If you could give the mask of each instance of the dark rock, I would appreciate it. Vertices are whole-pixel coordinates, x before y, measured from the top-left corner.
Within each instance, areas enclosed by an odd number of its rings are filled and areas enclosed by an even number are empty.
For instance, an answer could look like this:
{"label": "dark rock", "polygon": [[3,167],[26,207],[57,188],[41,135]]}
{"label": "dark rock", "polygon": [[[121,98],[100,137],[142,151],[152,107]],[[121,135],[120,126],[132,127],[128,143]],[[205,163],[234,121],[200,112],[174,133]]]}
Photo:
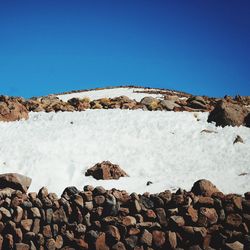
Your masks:
{"label": "dark rock", "polygon": [[209,122],[215,122],[217,127],[218,126],[223,126],[221,127],[230,126],[237,126],[244,125],[245,123],[245,117],[247,116],[248,112],[248,111],[244,106],[223,100],[223,101],[218,102],[213,111],[209,114],[208,121]]}
{"label": "dark rock", "polygon": [[243,139],[238,135],[237,135],[233,143],[233,144],[238,143],[244,143]]}

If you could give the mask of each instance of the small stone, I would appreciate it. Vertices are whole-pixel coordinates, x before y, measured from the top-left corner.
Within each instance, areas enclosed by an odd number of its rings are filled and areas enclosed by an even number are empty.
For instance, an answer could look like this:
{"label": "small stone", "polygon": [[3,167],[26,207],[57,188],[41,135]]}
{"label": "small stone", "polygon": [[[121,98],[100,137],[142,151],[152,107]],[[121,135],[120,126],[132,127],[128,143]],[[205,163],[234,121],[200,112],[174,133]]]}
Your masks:
{"label": "small stone", "polygon": [[50,225],[46,225],[44,226],[43,227],[42,232],[45,237],[47,238],[51,238],[52,237],[52,233]]}
{"label": "small stone", "polygon": [[125,245],[121,242],[116,243],[115,245],[113,245],[111,249],[114,250],[126,250]]}
{"label": "small stone", "polygon": [[30,209],[32,213],[32,217],[35,218],[41,218],[41,215],[39,209],[37,207],[33,207]]}
{"label": "small stone", "polygon": [[126,244],[129,248],[130,249],[134,249],[136,247],[138,239],[138,237],[134,235],[130,236],[125,239]]}
{"label": "small stone", "polygon": [[156,248],[160,248],[165,244],[166,238],[165,233],[161,231],[155,230],[152,233],[153,239],[153,243]]}
{"label": "small stone", "polygon": [[100,206],[101,205],[105,202],[105,197],[103,195],[99,195],[94,197],[94,202],[95,200],[96,205]]}
{"label": "small stone", "polygon": [[185,221],[182,216],[178,216],[174,215],[175,216],[171,216],[170,219],[170,223],[176,227],[181,227],[185,225]]}
{"label": "small stone", "polygon": [[106,234],[108,241],[112,243],[112,245],[118,242],[118,240],[119,242],[121,238],[120,233],[117,227],[113,226],[114,225],[109,225],[106,231]]}
{"label": "small stone", "polygon": [[151,246],[152,244],[153,237],[152,235],[148,230],[144,229],[144,230],[141,236],[140,240],[141,244],[146,244],[144,245]]}
{"label": "small stone", "polygon": [[175,232],[167,231],[166,234],[166,238],[167,244],[171,249],[175,249],[177,246],[177,237]]}
{"label": "small stone", "polygon": [[168,223],[167,222],[166,214],[164,209],[162,208],[157,208],[156,211],[157,217],[159,221],[159,223],[163,226],[167,226]]}
{"label": "small stone", "polygon": [[16,243],[15,245],[15,249],[18,250],[30,250],[30,248],[28,244],[20,243]]}
{"label": "small stone", "polygon": [[24,219],[26,220],[21,220],[21,223],[20,221],[22,229],[27,232],[30,232],[31,228],[31,227],[33,223],[32,219]]}
{"label": "small stone", "polygon": [[11,218],[11,213],[9,212],[10,211],[3,207],[0,207],[0,211],[4,220],[5,218],[7,220]]}
{"label": "small stone", "polygon": [[226,246],[228,250],[243,250],[244,249],[244,245],[238,241],[236,241],[232,243],[226,243]]}
{"label": "small stone", "polygon": [[123,218],[122,223],[123,225],[127,226],[131,226],[136,225],[136,219],[134,217],[130,216],[127,216]]}
{"label": "small stone", "polygon": [[233,228],[237,228],[241,225],[242,221],[242,217],[238,214],[229,214],[226,219],[226,221],[227,225],[233,227]]}
{"label": "small stone", "polygon": [[48,239],[46,241],[46,246],[47,250],[55,250],[56,248],[56,243],[54,239],[52,238]]}
{"label": "small stone", "polygon": [[244,143],[243,139],[238,135],[237,135],[233,143],[233,144],[240,143]]}

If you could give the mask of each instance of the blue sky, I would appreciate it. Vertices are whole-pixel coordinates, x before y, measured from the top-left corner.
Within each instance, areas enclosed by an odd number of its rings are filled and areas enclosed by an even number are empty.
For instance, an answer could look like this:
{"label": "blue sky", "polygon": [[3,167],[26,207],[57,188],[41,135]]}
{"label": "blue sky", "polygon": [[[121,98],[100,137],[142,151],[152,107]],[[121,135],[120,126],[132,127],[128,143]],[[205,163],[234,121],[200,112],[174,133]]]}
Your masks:
{"label": "blue sky", "polygon": [[193,93],[213,96],[236,95],[250,95],[250,1],[246,0],[180,0],[176,1],[160,0],[93,0],[89,1],[85,0],[14,0],[10,1],[0,0],[0,94],[15,95],[28,97],[79,89],[130,84],[174,89]]}

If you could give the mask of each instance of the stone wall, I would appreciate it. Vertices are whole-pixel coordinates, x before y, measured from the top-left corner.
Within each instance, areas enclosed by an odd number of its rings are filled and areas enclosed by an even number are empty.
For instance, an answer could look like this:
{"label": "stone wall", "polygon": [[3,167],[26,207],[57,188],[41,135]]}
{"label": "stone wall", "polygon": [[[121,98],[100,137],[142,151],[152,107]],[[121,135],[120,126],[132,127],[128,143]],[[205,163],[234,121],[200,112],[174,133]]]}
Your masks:
{"label": "stone wall", "polygon": [[9,182],[5,182],[5,187],[1,186],[0,195],[0,249],[68,249],[111,250],[134,249],[138,250],[169,249],[250,249],[250,192],[246,193],[244,197],[234,194],[223,195],[210,181],[201,180],[195,183],[191,191],[187,192],[180,189],[174,193],[164,191],[158,194],[129,194],[125,191],[119,191],[115,189],[109,190],[99,187],[85,186],[83,190],[78,190],[74,187],[67,187],[59,199],[55,193],[49,193],[47,189],[43,188],[37,193],[27,193],[14,185],[10,188]]}

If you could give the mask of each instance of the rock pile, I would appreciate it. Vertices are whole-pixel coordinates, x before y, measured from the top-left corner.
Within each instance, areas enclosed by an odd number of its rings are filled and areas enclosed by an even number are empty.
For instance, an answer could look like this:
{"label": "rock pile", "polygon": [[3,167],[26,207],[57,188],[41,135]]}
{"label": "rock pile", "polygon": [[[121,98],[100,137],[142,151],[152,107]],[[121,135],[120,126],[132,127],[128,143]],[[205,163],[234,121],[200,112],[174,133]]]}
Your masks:
{"label": "rock pile", "polygon": [[13,98],[5,96],[0,96],[0,121],[14,121],[24,119],[28,119],[28,111],[24,105],[22,103],[23,100],[20,98]]}
{"label": "rock pile", "polygon": [[95,164],[94,166],[90,168],[86,171],[85,176],[92,176],[96,179],[98,180],[102,179],[105,180],[114,179],[118,179],[121,177],[126,177],[128,176],[127,173],[120,168],[119,165],[113,164],[111,162],[107,161],[103,161],[103,162]]}
{"label": "rock pile", "polygon": [[200,180],[194,184],[191,193],[180,189],[176,192],[165,191],[158,194],[151,194],[147,193],[140,195],[134,193],[130,195],[124,191],[119,191],[115,189],[109,190],[99,187],[85,186],[83,191],[78,190],[74,187],[67,187],[59,199],[55,193],[49,193],[47,189],[43,188],[37,193],[28,193],[6,187],[0,190],[0,249],[46,249],[50,250],[63,249],[120,250],[132,249],[143,250],[168,249],[250,249],[250,239],[249,235],[250,223],[250,192],[245,193],[245,197],[235,194],[223,195],[212,183],[205,180]]}

